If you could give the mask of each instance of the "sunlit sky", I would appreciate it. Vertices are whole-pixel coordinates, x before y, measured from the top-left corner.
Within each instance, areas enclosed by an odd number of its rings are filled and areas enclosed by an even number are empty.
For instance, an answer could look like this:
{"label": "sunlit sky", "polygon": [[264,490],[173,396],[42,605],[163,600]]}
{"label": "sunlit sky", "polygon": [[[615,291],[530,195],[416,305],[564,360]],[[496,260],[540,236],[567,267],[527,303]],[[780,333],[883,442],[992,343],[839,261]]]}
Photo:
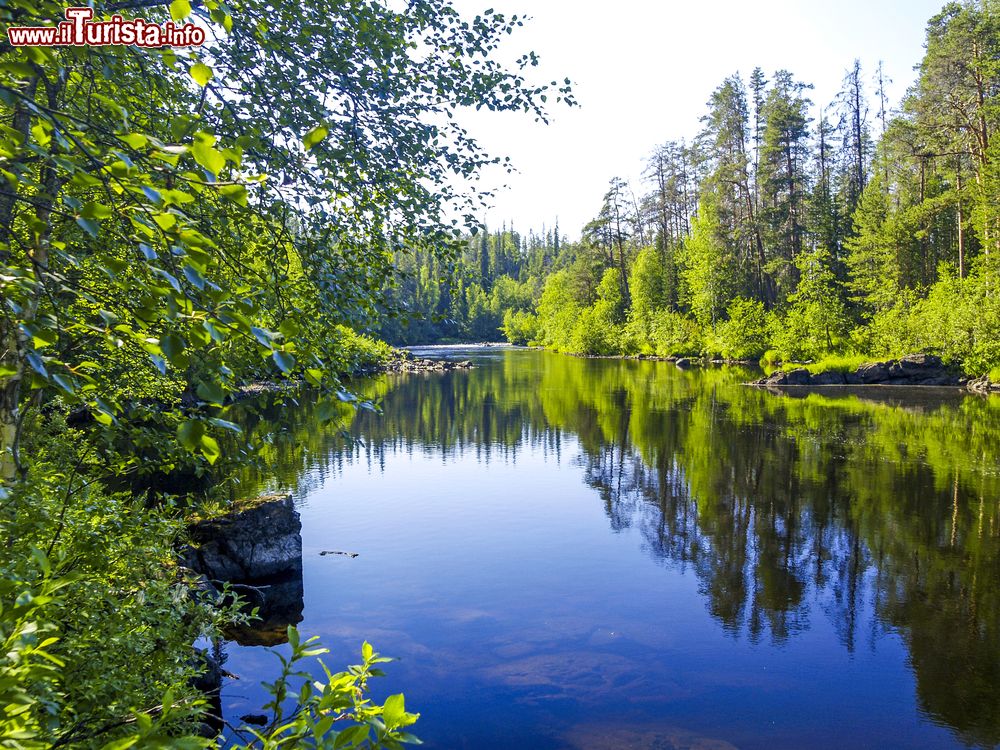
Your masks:
{"label": "sunlit sky", "polygon": [[576,239],[584,223],[598,212],[608,181],[616,175],[629,179],[638,194],[647,188],[639,183],[644,160],[658,143],[696,135],[710,95],[726,76],[738,71],[747,79],[754,66],[761,66],[771,79],[774,70],[788,68],[801,81],[813,84],[814,115],[834,98],[853,59],[860,58],[872,101],[870,119],[875,126],[874,73],[880,59],[891,84],[887,87],[891,105],[895,107],[916,76],[913,69],[922,56],[926,21],[942,8],[944,0],[705,0],[690,2],[671,0],[614,0],[603,3],[569,0],[453,0],[462,14],[473,15],[489,7],[505,13],[525,13],[532,19],[510,39],[504,51],[512,55],[533,49],[542,59],[536,75],[539,82],[571,77],[581,107],[571,109],[550,103],[551,125],[536,123],[529,115],[510,113],[472,113],[463,120],[472,134],[496,154],[511,156],[519,171],[516,175],[491,174],[483,186],[510,185],[499,192],[486,219],[491,228],[505,222],[522,232],[552,225],[558,216],[561,233]]}

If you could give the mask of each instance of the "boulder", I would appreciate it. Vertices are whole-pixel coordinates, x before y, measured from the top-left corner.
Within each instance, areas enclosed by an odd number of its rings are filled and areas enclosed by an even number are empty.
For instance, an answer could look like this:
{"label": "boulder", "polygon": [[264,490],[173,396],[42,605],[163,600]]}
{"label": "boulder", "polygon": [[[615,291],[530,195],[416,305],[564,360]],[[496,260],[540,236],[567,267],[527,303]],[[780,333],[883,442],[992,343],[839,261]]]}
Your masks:
{"label": "boulder", "polygon": [[846,378],[843,373],[834,371],[828,371],[813,376],[811,384],[820,386],[829,385],[842,385],[846,383]]}
{"label": "boulder", "polygon": [[293,504],[290,494],[263,496],[251,501],[239,504],[234,510],[222,516],[197,522],[189,530],[192,544],[186,555],[190,567],[212,579],[224,581],[243,581],[259,579],[281,574],[301,567],[302,547],[300,517]]}
{"label": "boulder", "polygon": [[808,370],[800,368],[788,372],[785,385],[809,385],[812,381],[812,377]]}
{"label": "boulder", "polygon": [[936,355],[924,354],[912,354],[902,357],[897,363],[899,368],[903,373],[910,374],[926,373],[930,370],[935,371],[944,371],[944,366],[940,358]]}
{"label": "boulder", "polygon": [[871,363],[862,365],[857,369],[856,374],[862,384],[869,384],[882,383],[889,379],[889,368],[887,363],[881,362]]}
{"label": "boulder", "polygon": [[242,645],[276,645],[287,641],[287,627],[302,621],[303,592],[301,523],[290,494],[264,495],[239,504],[227,514],[197,522],[189,528],[191,545],[182,551],[183,562],[210,582],[229,584],[245,603],[247,612],[257,609],[257,617],[248,624],[229,626],[224,635]]}
{"label": "boulder", "polygon": [[675,360],[675,365],[679,368],[686,369],[691,367],[691,359],[684,357],[682,357]]}

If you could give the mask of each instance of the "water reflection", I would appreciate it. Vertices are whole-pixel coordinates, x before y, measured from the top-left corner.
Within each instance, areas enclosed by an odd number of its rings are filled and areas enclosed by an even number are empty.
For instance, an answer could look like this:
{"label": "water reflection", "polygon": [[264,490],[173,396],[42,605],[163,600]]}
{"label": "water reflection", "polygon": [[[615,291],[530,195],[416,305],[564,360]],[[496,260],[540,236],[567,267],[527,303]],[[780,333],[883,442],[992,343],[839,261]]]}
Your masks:
{"label": "water reflection", "polygon": [[[262,460],[269,473],[241,477],[240,492],[267,484],[292,489],[303,502],[349,465],[362,464],[379,473],[399,454],[472,459],[486,468],[493,462],[516,465],[523,454],[539,455],[548,463],[573,467],[598,494],[612,532],[638,531],[644,551],[664,566],[697,579],[699,594],[710,616],[733,641],[782,648],[816,630],[829,632],[848,657],[886,633],[897,633],[907,646],[920,712],[953,731],[961,743],[993,748],[1000,738],[1000,399],[940,397],[894,390],[878,398],[856,395],[784,397],[740,386],[749,374],[732,369],[680,371],[658,362],[582,360],[539,352],[492,352],[471,372],[385,377],[357,384],[368,396],[381,402],[382,414],[358,413],[348,428],[357,441],[347,447],[336,429],[319,430],[308,398],[293,406],[276,403],[246,424],[271,438]],[[616,637],[611,630],[584,633],[586,644],[568,669],[566,660],[532,651],[520,654],[514,638],[499,661],[481,667],[488,681],[531,691],[534,700],[569,699],[605,688],[641,694],[632,660],[600,649]],[[620,746],[620,730],[587,734],[577,727],[572,747]],[[686,729],[632,729],[652,742],[682,742]],[[446,466],[439,481],[452,481]]]}

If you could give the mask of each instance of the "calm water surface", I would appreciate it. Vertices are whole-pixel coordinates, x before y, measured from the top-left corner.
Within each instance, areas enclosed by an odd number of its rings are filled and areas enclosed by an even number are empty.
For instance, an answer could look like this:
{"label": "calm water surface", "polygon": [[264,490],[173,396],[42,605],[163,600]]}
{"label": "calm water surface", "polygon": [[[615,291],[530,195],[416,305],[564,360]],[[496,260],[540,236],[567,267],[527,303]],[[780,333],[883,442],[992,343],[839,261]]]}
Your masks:
{"label": "calm water surface", "polygon": [[[271,486],[293,491],[302,516],[304,607],[299,629],[330,646],[329,665],[353,663],[364,639],[395,658],[376,694],[404,691],[408,707],[423,714],[415,729],[428,748],[714,748],[903,748],[996,747],[1000,740],[1000,398],[934,397],[888,388],[880,398],[847,394],[787,397],[741,386],[749,373],[733,368],[682,371],[667,363],[578,359],[534,350],[437,351],[435,356],[472,357],[476,370],[383,377],[357,386],[382,404],[382,414],[359,413],[348,429],[360,442],[347,446],[335,428],[318,428],[310,402],[279,407],[253,429],[273,433]],[[265,699],[255,682],[272,677],[278,660],[264,648],[229,645],[226,668],[243,678],[224,687],[223,704],[231,718],[258,710]],[[358,552],[357,558],[319,555],[324,549]]]}

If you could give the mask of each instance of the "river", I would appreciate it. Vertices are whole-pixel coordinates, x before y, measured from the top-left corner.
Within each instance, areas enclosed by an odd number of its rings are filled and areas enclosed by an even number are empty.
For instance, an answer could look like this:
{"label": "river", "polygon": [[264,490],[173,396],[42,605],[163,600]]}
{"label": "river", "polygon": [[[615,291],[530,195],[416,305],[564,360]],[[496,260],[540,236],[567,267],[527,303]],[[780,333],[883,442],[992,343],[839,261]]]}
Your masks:
{"label": "river", "polygon": [[[321,636],[331,668],[354,662],[364,639],[394,658],[375,695],[405,692],[407,708],[422,713],[413,730],[429,748],[601,749],[904,748],[996,747],[1000,740],[1000,399],[890,388],[854,393],[780,395],[742,385],[752,374],[739,368],[679,369],[665,362],[580,359],[537,350],[435,350],[435,356],[473,359],[476,369],[385,376],[355,383],[356,390],[380,402],[381,414],[362,410],[344,426],[319,427],[309,398],[274,408],[252,429],[271,433],[268,487],[293,492],[303,524],[303,634]],[[265,699],[257,681],[274,677],[278,660],[263,647],[229,644],[226,669],[242,677],[226,683],[222,697],[228,717],[257,712]]]}

